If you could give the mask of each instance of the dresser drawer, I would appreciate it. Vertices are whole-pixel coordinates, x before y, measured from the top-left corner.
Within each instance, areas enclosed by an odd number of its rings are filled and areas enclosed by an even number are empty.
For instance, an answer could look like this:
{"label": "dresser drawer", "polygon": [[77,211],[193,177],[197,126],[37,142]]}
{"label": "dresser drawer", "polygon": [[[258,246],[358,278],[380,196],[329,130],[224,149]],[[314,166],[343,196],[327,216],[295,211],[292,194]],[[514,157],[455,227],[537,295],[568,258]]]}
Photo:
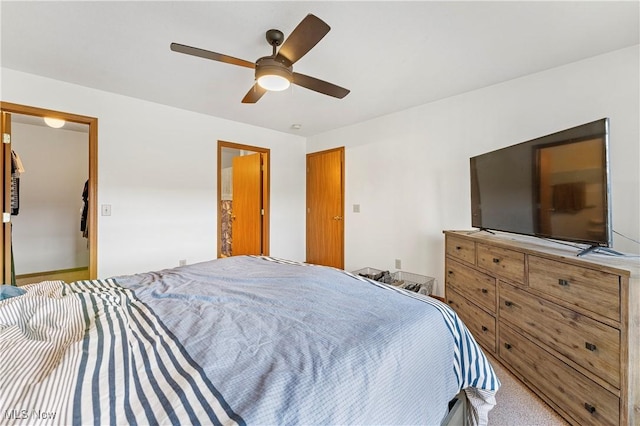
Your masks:
{"label": "dresser drawer", "polygon": [[602,378],[617,388],[620,388],[620,334],[619,330],[546,300],[530,294],[519,288],[510,285],[501,281],[500,285],[499,316],[502,321],[507,321],[549,347],[565,356],[588,371]]}
{"label": "dresser drawer", "polygon": [[478,343],[494,354],[496,351],[496,322],[495,318],[477,306],[472,303],[454,290],[447,288],[446,301],[456,312]]}
{"label": "dresser drawer", "polygon": [[446,260],[446,273],[445,280],[447,288],[452,288],[465,297],[473,301],[495,315],[496,309],[496,282],[495,278],[474,269],[465,265],[451,260]]}
{"label": "dresser drawer", "polygon": [[501,325],[499,339],[499,357],[522,375],[530,383],[546,396],[546,399],[571,416],[574,424],[599,426],[604,425],[619,425],[620,419],[620,401],[618,397],[570,367],[507,326]]}
{"label": "dresser drawer", "polygon": [[620,322],[620,277],[617,275],[542,258],[531,255],[529,259],[529,286],[545,293],[559,298],[571,304]]}
{"label": "dresser drawer", "polygon": [[467,262],[471,264],[475,264],[476,251],[475,246],[475,242],[455,237],[447,236],[445,245],[446,255],[450,256],[457,259]]}
{"label": "dresser drawer", "polygon": [[524,283],[525,273],[525,267],[524,254],[516,251],[482,244],[477,244],[477,260],[478,266],[503,277],[519,283]]}

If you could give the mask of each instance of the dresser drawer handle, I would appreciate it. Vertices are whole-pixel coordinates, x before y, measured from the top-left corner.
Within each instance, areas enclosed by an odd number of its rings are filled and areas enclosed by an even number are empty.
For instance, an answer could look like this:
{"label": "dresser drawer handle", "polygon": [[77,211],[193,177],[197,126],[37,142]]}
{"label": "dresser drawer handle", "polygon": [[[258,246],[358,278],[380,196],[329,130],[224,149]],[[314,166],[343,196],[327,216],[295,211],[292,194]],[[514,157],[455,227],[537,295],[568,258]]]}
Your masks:
{"label": "dresser drawer handle", "polygon": [[451,270],[448,270],[448,275],[452,275],[455,273]]}
{"label": "dresser drawer handle", "polygon": [[481,291],[482,293],[487,294],[488,292],[489,291],[485,288],[482,288]]}
{"label": "dresser drawer handle", "polygon": [[562,279],[558,279],[558,284],[561,286],[567,286],[569,285],[569,281],[567,280]]}
{"label": "dresser drawer handle", "polygon": [[512,347],[512,345],[508,343],[504,343],[504,347],[508,350],[510,350]]}
{"label": "dresser drawer handle", "polygon": [[494,258],[492,259],[493,263],[498,264],[500,261],[500,259],[498,258]]}
{"label": "dresser drawer handle", "polygon": [[505,301],[504,304],[509,307],[513,305],[513,302],[509,301]]}
{"label": "dresser drawer handle", "polygon": [[588,342],[585,342],[585,348],[591,351],[595,351],[596,349],[596,345]]}
{"label": "dresser drawer handle", "polygon": [[584,404],[584,408],[590,413],[592,414],[595,413],[596,409],[596,408],[588,403],[585,402]]}
{"label": "dresser drawer handle", "polygon": [[460,250],[463,248],[461,246],[457,246],[456,245],[455,250]]}
{"label": "dresser drawer handle", "polygon": [[482,326],[481,328],[483,332],[487,332],[488,330],[489,329],[485,326]]}

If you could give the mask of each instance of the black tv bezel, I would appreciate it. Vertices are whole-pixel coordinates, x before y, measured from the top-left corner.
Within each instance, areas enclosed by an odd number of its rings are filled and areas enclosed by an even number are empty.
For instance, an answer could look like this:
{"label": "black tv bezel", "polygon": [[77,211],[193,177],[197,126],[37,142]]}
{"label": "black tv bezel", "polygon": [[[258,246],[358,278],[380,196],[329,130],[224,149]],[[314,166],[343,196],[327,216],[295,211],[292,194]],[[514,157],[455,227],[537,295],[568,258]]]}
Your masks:
{"label": "black tv bezel", "polygon": [[[490,230],[554,240],[583,244],[588,244],[593,248],[601,247],[606,248],[612,247],[613,243],[612,211],[611,200],[611,179],[609,155],[610,148],[609,144],[610,124],[609,118],[603,118],[516,144],[470,157],[470,182],[471,217],[472,227],[482,230]],[[477,195],[474,191],[474,159],[517,147],[529,145],[533,148],[543,146],[551,146],[574,143],[600,137],[603,141],[603,185],[604,191],[603,196],[605,228],[605,235],[606,241],[591,239],[570,238],[538,232],[526,233],[512,230],[493,227],[486,227],[479,223],[476,213],[478,205],[474,200]],[[531,173],[535,173],[538,168],[536,164]],[[533,161],[539,161],[535,155]],[[537,201],[539,201],[538,195],[536,194]]]}

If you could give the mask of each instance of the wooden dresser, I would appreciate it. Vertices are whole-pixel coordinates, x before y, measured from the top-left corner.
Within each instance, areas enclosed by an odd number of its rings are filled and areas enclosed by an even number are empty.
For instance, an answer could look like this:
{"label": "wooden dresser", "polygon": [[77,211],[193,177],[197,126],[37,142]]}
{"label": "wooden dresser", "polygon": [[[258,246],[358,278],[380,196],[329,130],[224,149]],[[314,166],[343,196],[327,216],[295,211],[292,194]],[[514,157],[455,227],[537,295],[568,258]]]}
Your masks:
{"label": "wooden dresser", "polygon": [[640,425],[640,258],[624,257],[595,254],[577,257],[579,249],[555,242],[510,234],[467,231],[445,231],[445,300],[459,315],[485,350],[492,354],[572,425]]}

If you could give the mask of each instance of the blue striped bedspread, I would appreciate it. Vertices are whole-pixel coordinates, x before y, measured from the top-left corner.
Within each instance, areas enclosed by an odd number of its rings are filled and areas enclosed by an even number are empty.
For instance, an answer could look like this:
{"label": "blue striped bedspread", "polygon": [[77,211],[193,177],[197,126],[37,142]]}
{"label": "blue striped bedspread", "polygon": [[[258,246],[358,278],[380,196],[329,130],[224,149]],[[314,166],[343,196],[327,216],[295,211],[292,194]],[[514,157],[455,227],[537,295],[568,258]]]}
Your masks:
{"label": "blue striped bedspread", "polygon": [[112,280],[79,282],[68,285],[60,281],[29,285],[25,295],[0,303],[0,406],[2,410],[0,424],[99,424],[234,424],[236,418],[199,367],[184,351],[178,340],[168,332],[153,312],[135,297],[132,291],[121,287]]}
{"label": "blue striped bedspread", "polygon": [[375,424],[438,424],[446,416],[448,401],[464,388],[473,405],[471,422],[484,425],[500,384],[492,367],[461,321],[447,305],[430,298],[365,279],[340,270],[265,257],[239,256],[170,269],[107,279],[72,283],[48,282],[26,286],[26,294],[0,302],[0,424],[230,424],[284,425]]}

